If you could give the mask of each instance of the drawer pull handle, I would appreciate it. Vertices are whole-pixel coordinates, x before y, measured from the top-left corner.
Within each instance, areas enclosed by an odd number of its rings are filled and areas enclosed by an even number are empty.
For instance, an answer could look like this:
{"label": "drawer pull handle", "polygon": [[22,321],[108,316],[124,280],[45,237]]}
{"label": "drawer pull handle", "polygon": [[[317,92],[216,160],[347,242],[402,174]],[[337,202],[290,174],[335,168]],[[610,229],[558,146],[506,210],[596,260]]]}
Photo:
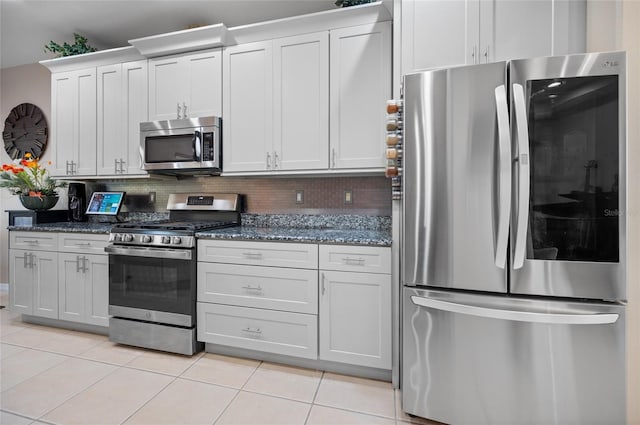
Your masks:
{"label": "drawer pull handle", "polygon": [[259,336],[262,335],[262,332],[260,328],[250,329],[252,328],[248,327],[243,329],[242,330],[242,331],[250,334],[255,336]]}
{"label": "drawer pull handle", "polygon": [[243,256],[246,258],[251,259],[262,259],[263,255],[262,253],[258,252],[243,252]]}
{"label": "drawer pull handle", "polygon": [[365,265],[365,259],[361,258],[357,258],[345,257],[343,259],[343,263],[346,265],[357,266],[361,266]]}
{"label": "drawer pull handle", "polygon": [[262,289],[260,285],[259,285],[255,287],[250,285],[245,285],[247,286],[243,286],[242,288],[248,291],[253,291],[262,292]]}
{"label": "drawer pull handle", "polygon": [[91,246],[91,243],[90,242],[84,243],[79,242],[75,243],[76,246],[87,247]]}
{"label": "drawer pull handle", "polygon": [[31,244],[39,244],[39,240],[24,240],[24,243]]}

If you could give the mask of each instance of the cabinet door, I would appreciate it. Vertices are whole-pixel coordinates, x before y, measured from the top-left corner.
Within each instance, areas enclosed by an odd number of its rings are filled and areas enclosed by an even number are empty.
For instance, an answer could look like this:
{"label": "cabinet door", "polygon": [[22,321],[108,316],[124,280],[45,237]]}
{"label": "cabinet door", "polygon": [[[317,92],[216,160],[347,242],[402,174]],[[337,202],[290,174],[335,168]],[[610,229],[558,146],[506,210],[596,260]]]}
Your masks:
{"label": "cabinet door", "polygon": [[33,263],[33,279],[34,284],[33,291],[34,296],[33,303],[33,315],[57,319],[58,317],[58,252],[53,252],[40,251],[34,252]]}
{"label": "cabinet door", "polygon": [[402,0],[402,67],[403,73],[432,68],[478,63],[479,15],[479,0]]}
{"label": "cabinet door", "polygon": [[113,175],[119,172],[119,162],[124,154],[122,107],[122,64],[97,67],[97,175]]}
{"label": "cabinet door", "polygon": [[517,1],[501,0],[482,0],[480,4],[480,63],[492,62],[522,58],[553,55],[553,18],[554,0],[521,0]]}
{"label": "cabinet door", "polygon": [[83,271],[85,264],[82,255],[69,253],[59,253],[59,289],[58,293],[59,315],[60,319],[76,322],[83,322],[85,315],[85,301],[84,297],[85,289],[85,275]]}
{"label": "cabinet door", "polygon": [[90,324],[101,326],[108,326],[108,294],[108,280],[109,264],[107,255],[86,255],[85,283],[84,300],[85,311],[84,322]]}
{"label": "cabinet door", "polygon": [[34,277],[32,269],[30,266],[31,256],[33,253],[23,250],[10,249],[9,252],[10,259],[9,264],[9,280],[10,278],[9,292],[10,304],[12,311],[29,315],[33,314],[33,293]]}
{"label": "cabinet door", "polygon": [[272,122],[273,88],[272,73],[272,41],[252,43],[226,48],[224,52],[223,68],[223,109],[224,123],[223,146],[223,171],[263,171],[272,168],[272,143],[273,131]]}
{"label": "cabinet door", "polygon": [[75,111],[77,95],[76,77],[74,72],[65,72],[52,74],[51,81],[51,137],[49,144],[53,150],[52,166],[48,167],[52,176],[65,176],[70,173],[69,163],[74,160],[75,156],[74,151],[75,129]]}
{"label": "cabinet door", "polygon": [[122,116],[124,131],[125,150],[124,155],[121,159],[123,161],[122,165],[123,173],[128,175],[147,174],[141,169],[140,138],[140,123],[145,122],[149,120],[148,109],[148,69],[147,60],[139,60],[141,61],[130,62],[122,64],[123,79],[122,112]]}
{"label": "cabinet door", "polygon": [[149,120],[153,121],[158,120],[178,119],[178,106],[182,107],[182,102],[184,102],[184,79],[183,63],[180,56],[173,56],[166,58],[150,59],[149,62]]}
{"label": "cabinet door", "polygon": [[328,168],[329,119],[328,115],[329,101],[329,68],[328,31],[299,36],[273,40],[274,80],[274,145],[273,164],[275,170],[308,170]]}
{"label": "cabinet door", "polygon": [[218,117],[222,116],[222,49],[215,49],[208,51],[184,56],[184,60],[186,73],[183,78],[187,92],[186,92],[182,101],[186,106],[186,113],[183,109],[183,113],[188,117],[217,116]]}
{"label": "cabinet door", "polygon": [[320,359],[384,369],[391,369],[391,275],[326,271],[320,271],[319,339],[320,343],[319,352]]}
{"label": "cabinet door", "polygon": [[96,69],[92,68],[85,70],[79,71],[77,75],[77,88],[78,86],[76,111],[77,123],[75,143],[76,148],[75,155],[75,163],[73,169],[73,174],[88,176],[96,175],[96,164],[97,144],[96,140],[97,116],[96,73]]}
{"label": "cabinet door", "polygon": [[330,115],[331,127],[331,168],[340,169],[382,168],[385,164],[383,144],[379,140],[384,140],[386,115],[385,106],[386,100],[391,97],[391,24],[386,22],[331,31],[330,87],[331,109]]}

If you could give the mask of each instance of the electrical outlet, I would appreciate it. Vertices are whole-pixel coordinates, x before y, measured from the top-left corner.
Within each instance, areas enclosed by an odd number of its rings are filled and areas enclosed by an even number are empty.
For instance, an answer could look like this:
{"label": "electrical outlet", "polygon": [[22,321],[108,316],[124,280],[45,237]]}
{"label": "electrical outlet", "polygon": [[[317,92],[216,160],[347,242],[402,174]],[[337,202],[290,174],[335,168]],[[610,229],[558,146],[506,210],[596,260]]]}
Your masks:
{"label": "electrical outlet", "polygon": [[298,204],[303,204],[304,202],[304,191],[302,190],[296,190],[295,193],[295,203]]}
{"label": "electrical outlet", "polygon": [[353,204],[353,193],[351,189],[349,189],[344,191],[344,203],[345,205],[349,205]]}

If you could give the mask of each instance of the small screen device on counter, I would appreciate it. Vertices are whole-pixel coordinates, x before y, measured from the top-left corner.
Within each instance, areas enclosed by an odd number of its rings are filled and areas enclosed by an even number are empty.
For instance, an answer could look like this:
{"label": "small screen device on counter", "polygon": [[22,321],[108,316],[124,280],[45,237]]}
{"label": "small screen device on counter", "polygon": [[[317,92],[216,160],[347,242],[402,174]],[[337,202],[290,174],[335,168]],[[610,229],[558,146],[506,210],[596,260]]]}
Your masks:
{"label": "small screen device on counter", "polygon": [[116,216],[119,212],[123,202],[125,194],[125,192],[94,192],[92,195],[87,208],[86,214],[101,215]]}

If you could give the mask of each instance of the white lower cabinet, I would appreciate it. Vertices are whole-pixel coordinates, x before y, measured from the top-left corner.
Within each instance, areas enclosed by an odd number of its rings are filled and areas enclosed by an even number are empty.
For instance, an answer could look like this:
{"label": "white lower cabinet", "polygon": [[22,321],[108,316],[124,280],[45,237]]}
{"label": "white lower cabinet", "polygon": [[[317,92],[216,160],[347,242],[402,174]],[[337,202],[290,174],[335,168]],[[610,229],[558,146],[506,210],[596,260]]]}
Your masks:
{"label": "white lower cabinet", "polygon": [[59,319],[102,326],[108,326],[108,255],[86,255],[71,253],[59,253],[59,290],[58,295]]}
{"label": "white lower cabinet", "polygon": [[320,271],[319,321],[319,359],[385,369],[391,369],[391,275],[381,274],[327,271]]}
{"label": "white lower cabinet", "polygon": [[317,316],[315,315],[242,307],[203,303],[199,302],[197,318],[198,326],[198,340],[241,348],[312,359],[317,359]]}
{"label": "white lower cabinet", "polygon": [[319,359],[391,370],[392,321],[391,304],[391,257],[390,248],[357,246],[319,245],[320,278],[319,315]]}
{"label": "white lower cabinet", "polygon": [[199,341],[210,343],[310,359],[317,359],[317,314],[318,302],[317,245],[307,244],[210,240],[199,240],[198,245],[198,258],[197,333]]}
{"label": "white lower cabinet", "polygon": [[198,244],[198,341],[257,351],[387,370],[391,370],[391,249],[386,247],[303,244],[297,243],[200,240]]}
{"label": "white lower cabinet", "polygon": [[12,310],[24,314],[50,318],[58,318],[58,282],[57,278],[58,266],[58,254],[54,252],[32,250],[10,249],[10,303]]}
{"label": "white lower cabinet", "polygon": [[[108,235],[102,235],[75,233],[30,232],[10,231],[10,303],[13,310],[24,314],[106,327],[108,326],[108,257],[103,250],[107,243]],[[32,249],[21,249],[28,246]]]}

